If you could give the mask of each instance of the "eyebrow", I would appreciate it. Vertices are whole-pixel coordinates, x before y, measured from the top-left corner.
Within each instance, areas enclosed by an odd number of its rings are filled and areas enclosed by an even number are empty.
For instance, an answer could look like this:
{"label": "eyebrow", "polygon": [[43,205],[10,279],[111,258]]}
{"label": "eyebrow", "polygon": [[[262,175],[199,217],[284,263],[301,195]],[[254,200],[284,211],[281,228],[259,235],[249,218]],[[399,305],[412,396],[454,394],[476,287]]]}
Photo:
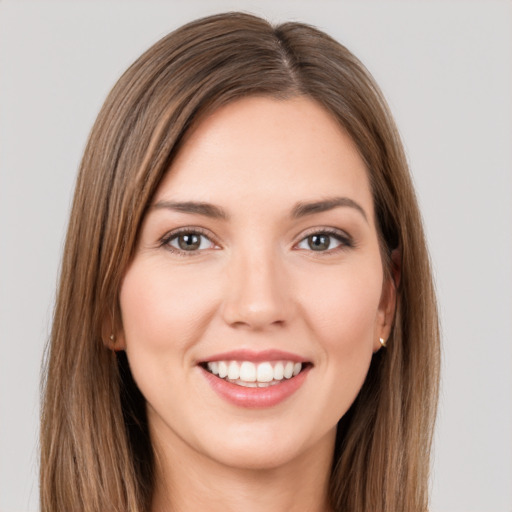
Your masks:
{"label": "eyebrow", "polygon": [[[318,201],[304,202],[299,202],[292,208],[291,217],[296,219],[316,214],[334,209],[340,207],[349,207],[354,209],[360,213],[368,223],[368,219],[365,210],[358,203],[351,199],[346,197],[334,197]],[[225,210],[220,207],[210,203],[190,201],[180,202],[163,200],[158,202],[151,206],[151,208],[158,209],[167,209],[183,213],[196,214],[216,219],[228,220],[229,216]]]}
{"label": "eyebrow", "polygon": [[184,202],[164,201],[160,201],[153,205],[152,208],[159,209],[168,209],[184,213],[197,214],[212,218],[227,220],[229,217],[227,213],[221,208],[210,203],[189,201]]}
{"label": "eyebrow", "polygon": [[300,202],[296,204],[292,211],[292,218],[299,218],[331,210],[338,207],[349,207],[358,211],[368,223],[368,218],[365,211],[360,204],[349,198],[345,197],[332,197],[320,201],[306,202]]}

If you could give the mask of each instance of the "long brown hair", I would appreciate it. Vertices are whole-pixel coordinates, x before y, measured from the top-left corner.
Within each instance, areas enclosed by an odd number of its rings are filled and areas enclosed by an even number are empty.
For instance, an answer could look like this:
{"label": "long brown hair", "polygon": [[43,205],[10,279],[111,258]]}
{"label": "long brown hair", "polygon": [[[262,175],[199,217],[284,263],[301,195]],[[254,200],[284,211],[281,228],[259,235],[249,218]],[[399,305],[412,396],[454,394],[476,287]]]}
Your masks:
{"label": "long brown hair", "polygon": [[285,99],[302,94],[324,106],[352,136],[368,169],[372,189],[385,269],[390,276],[397,261],[390,256],[398,251],[400,271],[394,327],[386,348],[375,353],[363,389],[339,424],[329,493],[333,510],[347,512],[425,512],[428,504],[429,459],[438,392],[439,362],[439,334],[435,296],[421,219],[400,138],[382,95],[365,67],[344,47],[319,30],[300,23],[287,23],[275,26],[249,14],[227,13],[198,20],[176,30],[149,49],[126,71],[110,93],[91,132],[78,177],[64,254],[50,343],[47,351],[41,426],[41,511],[141,512],[150,510],[154,476],[154,459],[148,432],[144,400],[132,379],[124,354],[109,350],[105,324],[115,327],[120,321],[118,294],[123,275],[132,257],[142,219],[160,181],[169,168],[190,126],[221,105],[253,94]]}

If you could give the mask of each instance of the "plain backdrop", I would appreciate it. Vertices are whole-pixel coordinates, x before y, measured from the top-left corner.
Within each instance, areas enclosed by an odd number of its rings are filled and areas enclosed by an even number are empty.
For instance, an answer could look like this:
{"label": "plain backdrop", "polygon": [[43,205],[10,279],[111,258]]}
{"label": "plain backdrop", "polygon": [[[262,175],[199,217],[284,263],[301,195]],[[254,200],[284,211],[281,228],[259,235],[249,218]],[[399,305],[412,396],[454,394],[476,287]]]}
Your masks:
{"label": "plain backdrop", "polygon": [[432,478],[432,512],[512,512],[512,155],[512,3],[504,1],[275,1],[213,1],[121,2],[105,1],[29,2],[0,0],[0,512],[36,511],[38,507],[38,430],[40,362],[51,322],[53,300],[72,189],[87,135],[106,94],[124,69],[146,48],[177,26],[197,17],[227,10],[243,10],[262,15],[272,21],[299,20],[319,26],[351,49],[371,70],[387,97],[403,137],[424,217],[434,266],[443,324],[443,380]]}

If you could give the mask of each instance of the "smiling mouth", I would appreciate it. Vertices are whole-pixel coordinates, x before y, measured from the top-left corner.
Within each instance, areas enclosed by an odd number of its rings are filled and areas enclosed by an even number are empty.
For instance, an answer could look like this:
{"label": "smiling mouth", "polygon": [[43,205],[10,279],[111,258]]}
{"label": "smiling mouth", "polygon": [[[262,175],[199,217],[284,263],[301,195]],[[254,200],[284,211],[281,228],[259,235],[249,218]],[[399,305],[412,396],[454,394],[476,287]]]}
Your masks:
{"label": "smiling mouth", "polygon": [[236,385],[244,387],[257,388],[263,388],[273,386],[289,380],[303,372],[311,364],[291,361],[287,360],[277,361],[267,361],[256,363],[250,361],[221,360],[201,363],[201,367],[218,378]]}

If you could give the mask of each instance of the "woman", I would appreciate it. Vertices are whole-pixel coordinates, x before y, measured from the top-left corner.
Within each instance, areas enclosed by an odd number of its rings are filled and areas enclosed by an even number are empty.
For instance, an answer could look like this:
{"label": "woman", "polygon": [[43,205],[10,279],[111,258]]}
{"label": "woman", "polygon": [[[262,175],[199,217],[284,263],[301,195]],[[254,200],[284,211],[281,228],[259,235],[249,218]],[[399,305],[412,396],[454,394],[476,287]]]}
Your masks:
{"label": "woman", "polygon": [[153,46],[126,71],[109,95],[93,129],[81,165],[66,244],[47,365],[41,435],[41,510],[133,511],[194,510],[423,511],[427,509],[429,458],[438,389],[439,343],[435,297],[419,212],[399,137],[380,92],[366,70],[349,51],[318,30],[295,22],[276,26],[246,14],[229,13],[199,20],[180,28]]}

